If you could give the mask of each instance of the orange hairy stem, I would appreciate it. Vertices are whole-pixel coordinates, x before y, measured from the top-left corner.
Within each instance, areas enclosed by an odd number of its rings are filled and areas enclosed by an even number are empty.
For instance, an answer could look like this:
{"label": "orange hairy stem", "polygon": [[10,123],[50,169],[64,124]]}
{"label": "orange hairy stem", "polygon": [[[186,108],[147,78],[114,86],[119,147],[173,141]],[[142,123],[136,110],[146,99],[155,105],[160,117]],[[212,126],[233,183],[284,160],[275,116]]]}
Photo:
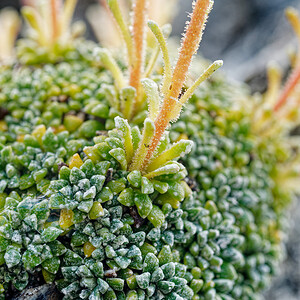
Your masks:
{"label": "orange hairy stem", "polygon": [[58,10],[57,5],[57,0],[51,0],[51,9],[52,27],[52,37],[53,41],[56,41],[58,34],[59,29],[58,28],[57,11]]}
{"label": "orange hairy stem", "polygon": [[300,63],[298,63],[296,67],[292,73],[285,86],[281,94],[279,99],[276,104],[274,108],[274,111],[278,111],[287,101],[289,97],[295,89],[298,83],[300,83]]}
{"label": "orange hairy stem", "polygon": [[161,138],[173,116],[172,113],[175,108],[176,110],[176,104],[187,75],[193,56],[198,49],[203,33],[208,14],[212,6],[212,0],[198,0],[194,3],[194,7],[190,22],[187,28],[181,47],[178,60],[173,73],[171,84],[169,88],[169,91],[165,98],[161,109],[155,122],[155,126],[156,130],[146,156],[145,160],[143,164],[143,169],[147,166],[155,150],[159,143]]}
{"label": "orange hairy stem", "polygon": [[107,6],[107,1],[105,0],[99,0],[100,5],[104,7],[107,11],[110,11],[108,5]]}
{"label": "orange hairy stem", "polygon": [[34,1],[32,0],[21,0],[21,5],[24,6],[34,6]]}
{"label": "orange hairy stem", "polygon": [[106,0],[99,0],[100,5],[105,8],[105,9],[107,12],[112,18],[113,19],[114,19],[108,5]]}
{"label": "orange hairy stem", "polygon": [[142,71],[143,59],[144,37],[145,24],[146,20],[146,10],[147,0],[136,0],[133,12],[133,31],[132,31],[134,47],[134,60],[133,64],[130,69],[130,77],[129,84],[136,89],[137,94],[136,101],[137,102],[139,101],[139,96],[141,88],[141,83],[140,83]]}
{"label": "orange hairy stem", "polygon": [[[164,101],[162,108],[159,113],[155,122],[155,133],[153,137],[146,156],[142,166],[142,170],[146,168],[150,161],[152,156],[156,149],[165,131],[169,123],[169,116],[171,109],[172,105],[177,105],[176,104],[176,100],[172,100],[170,99],[168,106],[167,107]],[[174,101],[175,104],[171,102]]]}
{"label": "orange hairy stem", "polygon": [[186,78],[190,64],[191,64],[192,58],[198,49],[201,39],[202,39],[203,31],[208,14],[211,7],[211,0],[197,0],[194,6],[194,10],[183,41],[180,51],[179,58],[175,67],[173,74],[172,80],[172,84],[170,88],[169,97],[173,97],[177,99],[179,95]]}

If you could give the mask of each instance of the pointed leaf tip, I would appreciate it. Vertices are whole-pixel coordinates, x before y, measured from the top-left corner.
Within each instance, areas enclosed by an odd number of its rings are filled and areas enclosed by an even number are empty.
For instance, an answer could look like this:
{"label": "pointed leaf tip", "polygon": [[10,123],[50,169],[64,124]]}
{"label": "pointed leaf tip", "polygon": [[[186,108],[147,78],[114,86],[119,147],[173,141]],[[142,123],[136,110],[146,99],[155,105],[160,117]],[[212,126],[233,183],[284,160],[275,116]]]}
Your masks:
{"label": "pointed leaf tip", "polygon": [[136,152],[132,163],[130,166],[129,170],[131,171],[136,170],[140,170],[145,158],[148,149],[155,132],[155,127],[154,123],[150,118],[146,118],[144,122],[144,125],[142,137],[137,151]]}
{"label": "pointed leaf tip", "polygon": [[149,112],[149,118],[154,122],[158,114],[160,105],[160,98],[157,84],[152,80],[147,78],[146,78],[142,80],[142,84],[146,94],[148,102]]}
{"label": "pointed leaf tip", "polygon": [[189,153],[192,149],[193,145],[193,141],[187,140],[180,140],[180,141],[174,144],[168,149],[161,153],[159,153],[157,157],[152,161],[150,163],[147,169],[148,172],[152,171],[169,162],[180,157],[182,157]]}
{"label": "pointed leaf tip", "polygon": [[133,155],[133,144],[131,132],[131,129],[129,125],[127,120],[118,116],[114,118],[116,128],[120,131],[123,139],[126,155],[127,164],[128,163],[130,163],[132,159]]}
{"label": "pointed leaf tip", "polygon": [[286,16],[286,17],[290,23],[294,30],[299,40],[300,38],[300,16],[298,10],[292,7],[288,7],[285,12]]}
{"label": "pointed leaf tip", "polygon": [[148,21],[148,25],[150,29],[154,35],[158,43],[161,50],[163,56],[164,66],[164,78],[163,82],[162,91],[165,95],[166,94],[170,86],[172,77],[172,70],[170,61],[169,52],[167,47],[167,43],[163,32],[161,28],[158,25],[158,24],[153,21]]}
{"label": "pointed leaf tip", "polygon": [[133,62],[133,43],[129,28],[127,24],[126,23],[121,10],[119,4],[117,0],[107,0],[107,3],[117,23],[125,43],[127,48],[128,60],[130,66]]}
{"label": "pointed leaf tip", "polygon": [[216,66],[216,70],[217,69],[223,66],[224,63],[223,60],[218,60],[214,62],[214,65]]}
{"label": "pointed leaf tip", "polygon": [[125,85],[125,80],[122,72],[120,68],[115,60],[109,50],[100,47],[95,49],[94,50],[93,54],[97,61],[102,63],[112,74],[115,80],[115,83],[118,88],[118,89],[122,89]]}

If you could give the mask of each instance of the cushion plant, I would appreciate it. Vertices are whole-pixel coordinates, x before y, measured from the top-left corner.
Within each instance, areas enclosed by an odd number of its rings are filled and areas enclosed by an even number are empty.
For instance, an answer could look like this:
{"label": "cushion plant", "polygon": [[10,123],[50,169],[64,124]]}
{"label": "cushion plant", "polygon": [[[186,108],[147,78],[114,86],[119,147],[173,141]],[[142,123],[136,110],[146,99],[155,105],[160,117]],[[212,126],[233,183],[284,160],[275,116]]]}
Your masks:
{"label": "cushion plant", "polygon": [[[147,21],[147,0],[134,0],[131,23],[127,23],[117,0],[106,0],[124,41],[124,47],[116,53],[80,37],[83,27],[81,23],[71,25],[72,15],[76,4],[75,0],[51,1],[24,6],[22,12],[27,23],[28,35],[13,48],[12,41],[20,22],[13,12],[3,12],[1,16],[5,25],[3,35],[7,47],[1,51],[0,84],[0,299],[8,299],[35,284],[55,283],[63,299],[125,299],[129,300],[152,299],[225,299],[260,299],[262,291],[266,288],[284,256],[284,241],[286,225],[286,207],[298,192],[299,142],[290,132],[299,122],[298,112],[300,71],[299,55],[294,57],[294,70],[282,89],[280,71],[274,67],[269,68],[269,88],[264,95],[251,96],[245,86],[233,84],[222,74],[211,75],[222,65],[222,60],[209,64],[203,60],[195,61],[199,77],[191,84],[187,78],[192,59],[198,48],[208,14],[214,2],[210,0],[196,0],[174,68],[167,44],[170,26],[159,27],[154,21]],[[288,9],[286,14],[299,37],[300,23],[296,10]],[[146,39],[146,24],[154,39]]]}

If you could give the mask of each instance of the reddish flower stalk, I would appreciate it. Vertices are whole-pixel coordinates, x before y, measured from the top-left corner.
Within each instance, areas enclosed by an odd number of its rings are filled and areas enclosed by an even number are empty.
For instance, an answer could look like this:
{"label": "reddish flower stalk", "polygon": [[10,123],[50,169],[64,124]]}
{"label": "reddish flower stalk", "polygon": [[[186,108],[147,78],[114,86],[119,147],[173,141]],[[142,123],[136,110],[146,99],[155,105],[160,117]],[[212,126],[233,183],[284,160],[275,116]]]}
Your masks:
{"label": "reddish flower stalk", "polygon": [[287,101],[289,97],[294,91],[296,87],[300,82],[300,63],[298,63],[287,82],[279,98],[279,99],[274,107],[274,111],[278,111]]}
{"label": "reddish flower stalk", "polygon": [[107,2],[106,0],[99,0],[100,5],[104,7],[107,11],[109,13],[111,13],[109,9],[109,5],[108,7]]}
{"label": "reddish flower stalk", "polygon": [[182,43],[177,63],[173,73],[171,84],[169,88],[169,91],[165,98],[161,109],[155,122],[155,126],[156,130],[146,156],[145,160],[143,164],[143,169],[147,166],[155,150],[158,145],[163,134],[172,118],[172,113],[175,108],[176,110],[176,104],[182,88],[186,79],[187,73],[193,57],[197,50],[202,37],[206,21],[213,2],[210,0],[198,0],[194,3],[194,7],[190,22],[186,30],[186,33]]}
{"label": "reddish flower stalk", "polygon": [[57,41],[56,40],[58,36],[58,32],[59,30],[58,26],[57,13],[58,13],[57,0],[51,0],[51,10],[52,28],[52,37],[53,41]]}
{"label": "reddish flower stalk", "polygon": [[21,5],[24,6],[34,6],[34,4],[32,0],[21,0]]}
{"label": "reddish flower stalk", "polygon": [[147,0],[136,0],[133,11],[133,30],[132,30],[134,49],[134,61],[132,66],[130,66],[130,78],[129,82],[130,86],[135,88],[137,93],[136,102],[134,106],[135,110],[139,104],[139,98],[141,86],[141,79],[144,51],[144,34],[146,19],[146,10]]}

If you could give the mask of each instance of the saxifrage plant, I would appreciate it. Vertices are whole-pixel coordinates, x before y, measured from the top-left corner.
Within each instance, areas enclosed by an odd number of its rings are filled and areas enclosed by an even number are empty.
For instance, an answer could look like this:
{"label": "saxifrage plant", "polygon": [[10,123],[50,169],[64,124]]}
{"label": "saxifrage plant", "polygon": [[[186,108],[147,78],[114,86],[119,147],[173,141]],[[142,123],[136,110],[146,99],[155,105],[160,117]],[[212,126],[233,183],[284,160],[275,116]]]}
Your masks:
{"label": "saxifrage plant", "polygon": [[[293,59],[293,72],[285,87],[281,89],[281,74],[276,66],[269,69],[269,87],[266,94],[251,96],[245,87],[230,83],[223,74],[211,75],[223,64],[220,60],[209,65],[203,59],[196,62],[205,71],[191,84],[186,78],[192,59],[198,48],[208,14],[214,2],[210,0],[197,0],[183,39],[175,68],[167,44],[170,26],[159,27],[154,21],[147,21],[147,0],[136,0],[133,5],[132,20],[128,23],[117,0],[106,1],[124,39],[124,47],[116,53],[80,37],[83,27],[81,23],[70,25],[76,0],[46,2],[33,1],[21,10],[28,25],[28,36],[13,47],[19,24],[18,17],[11,11],[2,12],[0,23],[4,45],[1,49],[0,96],[0,299],[9,298],[36,283],[55,283],[65,299],[193,299],[259,299],[275,273],[283,256],[286,207],[298,191],[299,169],[299,139],[289,133],[298,123],[300,63],[297,54]],[[300,22],[296,10],[288,9],[287,15],[300,40]],[[146,38],[146,24],[150,30]]]}

